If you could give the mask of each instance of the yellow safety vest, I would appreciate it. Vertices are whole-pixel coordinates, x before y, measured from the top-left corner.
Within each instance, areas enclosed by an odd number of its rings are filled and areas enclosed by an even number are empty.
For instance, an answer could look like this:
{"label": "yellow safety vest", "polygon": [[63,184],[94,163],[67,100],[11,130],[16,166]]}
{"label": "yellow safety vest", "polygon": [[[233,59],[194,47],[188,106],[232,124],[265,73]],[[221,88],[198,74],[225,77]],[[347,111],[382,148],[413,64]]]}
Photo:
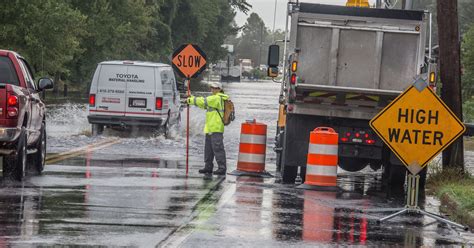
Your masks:
{"label": "yellow safety vest", "polygon": [[206,97],[200,97],[190,96],[187,100],[188,105],[195,105],[202,109],[207,109],[206,116],[206,120],[204,130],[204,134],[215,133],[224,133],[224,125],[222,117],[224,116],[224,100],[228,100],[229,96],[225,94],[221,93],[217,93],[217,94]]}

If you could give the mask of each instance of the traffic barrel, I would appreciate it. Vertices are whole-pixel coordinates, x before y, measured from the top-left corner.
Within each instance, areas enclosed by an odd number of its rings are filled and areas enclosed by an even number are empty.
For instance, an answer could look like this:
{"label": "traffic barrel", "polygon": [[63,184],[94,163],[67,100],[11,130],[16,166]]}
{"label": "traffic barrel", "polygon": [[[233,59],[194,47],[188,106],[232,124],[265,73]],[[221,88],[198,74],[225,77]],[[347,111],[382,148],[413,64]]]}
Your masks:
{"label": "traffic barrel", "polygon": [[334,129],[327,127],[318,127],[311,132],[308,150],[306,170],[305,183],[299,188],[330,191],[336,191],[340,189],[337,186],[338,147],[338,134]]}
{"label": "traffic barrel", "polygon": [[247,176],[272,177],[269,173],[265,171],[266,147],[267,124],[259,123],[255,119],[251,120],[248,120],[241,125],[241,131],[237,169],[229,174],[239,176]]}

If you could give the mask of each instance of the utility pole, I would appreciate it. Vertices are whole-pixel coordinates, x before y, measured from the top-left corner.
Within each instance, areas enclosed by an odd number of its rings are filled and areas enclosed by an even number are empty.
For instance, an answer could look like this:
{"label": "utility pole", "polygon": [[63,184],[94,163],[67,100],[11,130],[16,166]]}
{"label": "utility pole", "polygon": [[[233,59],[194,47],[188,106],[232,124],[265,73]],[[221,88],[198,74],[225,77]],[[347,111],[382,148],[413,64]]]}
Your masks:
{"label": "utility pole", "polygon": [[[461,68],[460,61],[460,40],[458,20],[457,0],[437,0],[437,16],[439,39],[439,53],[440,75],[442,85],[441,90],[441,97],[446,104],[461,121],[462,119]],[[444,168],[456,168],[464,170],[464,154],[463,137],[461,137],[443,151],[442,162]]]}

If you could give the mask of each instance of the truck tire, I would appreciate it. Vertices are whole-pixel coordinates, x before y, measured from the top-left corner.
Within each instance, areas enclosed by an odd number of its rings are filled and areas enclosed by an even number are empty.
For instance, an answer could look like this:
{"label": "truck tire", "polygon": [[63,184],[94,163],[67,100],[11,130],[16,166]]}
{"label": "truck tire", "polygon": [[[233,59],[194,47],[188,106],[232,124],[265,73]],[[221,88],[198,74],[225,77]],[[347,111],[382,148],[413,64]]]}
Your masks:
{"label": "truck tire", "polygon": [[368,161],[360,159],[344,157],[340,157],[338,158],[339,162],[339,167],[340,167],[345,170],[350,172],[354,172],[359,171],[363,169],[368,165]]}
{"label": "truck tire", "polygon": [[3,176],[13,179],[17,181],[21,181],[24,177],[27,166],[27,136],[26,131],[23,127],[17,142],[17,149],[16,154],[4,156],[4,167]]}
{"label": "truck tire", "polygon": [[289,184],[294,184],[296,180],[298,169],[298,167],[296,166],[288,166],[282,165],[280,173],[281,173],[281,177],[282,183]]}
{"label": "truck tire", "polygon": [[91,125],[92,127],[92,136],[102,135],[100,134],[102,134],[104,130],[104,126],[100,124],[93,124]]}
{"label": "truck tire", "polygon": [[41,174],[44,169],[45,164],[46,152],[47,139],[45,123],[42,123],[40,136],[36,145],[37,153],[33,154],[34,158],[33,160],[34,162],[34,166],[37,173]]}

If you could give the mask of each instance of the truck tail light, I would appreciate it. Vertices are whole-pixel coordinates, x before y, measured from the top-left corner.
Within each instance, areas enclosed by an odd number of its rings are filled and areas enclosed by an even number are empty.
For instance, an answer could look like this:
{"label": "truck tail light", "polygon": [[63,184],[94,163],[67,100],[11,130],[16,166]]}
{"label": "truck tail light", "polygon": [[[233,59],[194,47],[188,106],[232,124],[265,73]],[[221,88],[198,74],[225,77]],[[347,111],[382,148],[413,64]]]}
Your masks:
{"label": "truck tail light", "polygon": [[13,117],[13,118],[18,116],[18,102],[19,104],[18,98],[17,96],[9,92],[7,92],[7,113],[8,117]]}
{"label": "truck tail light", "polygon": [[376,141],[372,139],[368,139],[364,141],[366,142],[366,143],[370,145],[375,144]]}
{"label": "truck tail light", "polygon": [[297,67],[298,63],[297,61],[293,61],[292,63],[291,70],[292,72],[296,72],[297,71]]}
{"label": "truck tail light", "polygon": [[159,98],[156,98],[156,102],[155,107],[156,105],[156,110],[162,110],[163,104],[163,99],[161,97],[157,97]]}
{"label": "truck tail light", "polygon": [[290,83],[293,85],[295,85],[297,80],[296,74],[292,74],[290,79]]}
{"label": "truck tail light", "polygon": [[96,101],[96,95],[94,94],[90,94],[89,97],[89,103],[90,107],[95,107]]}

